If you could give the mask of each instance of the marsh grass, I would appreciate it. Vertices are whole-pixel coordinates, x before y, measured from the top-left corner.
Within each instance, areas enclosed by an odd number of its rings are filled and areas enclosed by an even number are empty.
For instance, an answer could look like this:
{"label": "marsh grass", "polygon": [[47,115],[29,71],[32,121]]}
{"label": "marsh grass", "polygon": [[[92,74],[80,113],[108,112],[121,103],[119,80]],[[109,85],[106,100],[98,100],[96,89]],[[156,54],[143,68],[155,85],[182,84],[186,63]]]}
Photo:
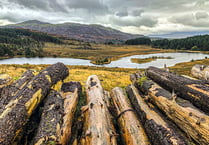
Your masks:
{"label": "marsh grass", "polygon": [[191,68],[196,64],[209,65],[209,59],[204,59],[202,60],[193,60],[189,62],[179,63],[172,67],[169,67],[169,70],[178,74],[191,76],[192,78],[191,72]]}
{"label": "marsh grass", "polygon": [[131,61],[134,63],[143,64],[141,63],[146,63],[157,60],[158,59],[174,59],[172,57],[168,57],[158,56],[151,56],[153,57],[145,58],[131,58]]}
{"label": "marsh grass", "polygon": [[151,46],[137,45],[117,45],[119,44],[112,45],[98,44],[92,43],[91,45],[91,49],[76,49],[77,47],[82,48],[84,44],[82,43],[72,43],[64,44],[60,45],[51,43],[46,43],[44,48],[43,49],[44,53],[45,51],[45,57],[60,57],[77,58],[88,59],[94,61],[98,58],[107,58],[111,61],[119,59],[119,58],[133,55],[148,54],[155,53],[168,52],[172,52],[175,50],[165,50],[153,48],[149,47]]}

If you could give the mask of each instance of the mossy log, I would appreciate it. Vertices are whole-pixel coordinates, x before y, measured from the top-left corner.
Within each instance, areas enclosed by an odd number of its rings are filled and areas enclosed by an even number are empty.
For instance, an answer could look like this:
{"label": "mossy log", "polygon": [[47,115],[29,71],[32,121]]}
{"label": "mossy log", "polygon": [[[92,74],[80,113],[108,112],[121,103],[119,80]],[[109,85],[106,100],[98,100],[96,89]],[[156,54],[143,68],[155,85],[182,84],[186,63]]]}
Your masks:
{"label": "mossy log", "polygon": [[118,87],[117,87],[112,90],[112,98],[115,108],[116,108],[117,120],[118,123],[121,131],[120,132],[122,135],[124,143],[128,145],[146,145],[150,144],[148,140],[147,136],[143,128],[141,123],[139,121],[131,105],[129,100],[122,89]]}
{"label": "mossy log", "polygon": [[172,73],[164,71],[155,67],[149,67],[146,71],[146,75],[161,86],[167,89],[171,92],[173,89],[176,93],[176,94],[185,99],[188,100],[196,106],[207,113],[208,115],[209,113],[209,85],[204,82],[205,81],[191,79],[189,78]]}
{"label": "mossy log", "polygon": [[67,145],[70,139],[71,135],[71,129],[74,115],[78,101],[79,96],[82,91],[81,83],[77,82],[69,82],[67,83],[63,83],[61,89],[61,93],[59,93],[53,90],[51,90],[49,95],[48,95],[44,105],[43,111],[41,119],[39,126],[38,131],[34,139],[34,143],[32,143],[36,145],[49,144],[51,143],[56,144]]}
{"label": "mossy log", "polygon": [[19,79],[13,83],[3,88],[2,89],[0,96],[0,115],[3,112],[4,108],[12,98],[12,96],[15,96],[23,87],[27,85],[27,84],[35,75],[34,76],[34,71],[30,70],[27,71],[22,75],[20,79]]}
{"label": "mossy log", "polygon": [[106,105],[103,99],[104,91],[97,76],[95,75],[91,75],[93,76],[89,76],[89,77],[86,84],[86,89],[87,101],[88,105],[82,108],[85,118],[85,122],[83,131],[83,135],[81,139],[80,144],[85,145],[116,145],[117,143],[116,144],[115,130],[112,123],[110,114]]}
{"label": "mossy log", "polygon": [[190,137],[192,138],[198,143],[202,145],[208,145],[209,143],[209,116],[205,114],[192,105],[191,103],[185,100],[178,98],[176,98],[176,95],[169,92],[150,80],[145,80],[141,86],[139,86],[140,90],[147,94],[149,99],[156,105],[157,105],[159,109],[163,112],[180,128]]}
{"label": "mossy log", "polygon": [[190,141],[186,141],[186,138],[183,136],[182,135],[180,131],[176,129],[163,117],[162,116],[152,104],[148,103],[147,104],[138,92],[138,90],[132,85],[130,85],[126,87],[126,91],[130,100],[136,111],[140,119],[141,123],[142,123],[149,138],[153,145],[185,145]]}
{"label": "mossy log", "polygon": [[78,102],[79,98],[79,96],[81,96],[82,91],[82,87],[80,83],[78,82],[69,82],[67,83],[63,83],[62,87],[61,88],[61,93],[62,97],[64,100],[64,112],[63,123],[61,127],[61,132],[60,141],[59,143],[63,145],[66,145],[69,141],[72,135],[72,127],[74,116]]}
{"label": "mossy log", "polygon": [[209,66],[197,64],[193,66],[191,70],[191,74],[196,78],[205,80],[209,80]]}
{"label": "mossy log", "polygon": [[48,67],[32,79],[22,90],[17,93],[5,107],[4,111],[0,114],[0,144],[8,145],[12,143],[22,130],[32,113],[40,103],[50,90],[51,87],[59,81],[64,79],[68,76],[69,72],[67,67],[63,64],[61,63],[57,63],[53,65]]}
{"label": "mossy log", "polygon": [[45,101],[43,110],[40,123],[38,129],[38,130],[34,138],[34,145],[51,144],[57,144],[59,143],[59,139],[61,135],[61,128],[63,120],[64,112],[64,102],[62,98],[61,94],[54,90],[51,90]]}

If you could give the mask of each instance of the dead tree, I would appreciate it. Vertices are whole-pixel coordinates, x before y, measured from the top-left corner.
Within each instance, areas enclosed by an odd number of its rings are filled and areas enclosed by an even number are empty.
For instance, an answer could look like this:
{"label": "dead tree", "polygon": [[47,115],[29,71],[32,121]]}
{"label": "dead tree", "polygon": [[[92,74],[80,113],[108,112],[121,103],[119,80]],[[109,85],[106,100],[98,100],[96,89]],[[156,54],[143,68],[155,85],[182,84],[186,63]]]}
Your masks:
{"label": "dead tree", "polygon": [[170,122],[163,117],[162,116],[153,105],[145,101],[142,97],[138,92],[138,90],[132,85],[130,85],[126,87],[126,91],[130,100],[136,111],[142,123],[149,138],[153,145],[186,145],[188,142],[188,140],[183,136],[179,130],[174,128],[170,123]]}
{"label": "dead tree", "polygon": [[205,84],[205,82],[200,80],[196,80],[188,78],[178,75],[164,71],[155,67],[149,67],[146,71],[146,75],[154,81],[166,89],[168,89],[171,93],[173,89],[177,94],[179,96],[187,100],[188,100],[202,110],[209,114],[209,85]]}
{"label": "dead tree", "polygon": [[139,121],[131,105],[129,100],[122,89],[118,87],[117,87],[112,90],[112,98],[115,108],[116,108],[117,120],[119,124],[124,143],[130,145],[146,145],[150,144],[148,140],[147,136],[143,128],[141,123]]}
{"label": "dead tree", "polygon": [[85,121],[83,133],[83,137],[80,142],[80,144],[85,145],[112,145],[117,145],[116,141],[115,132],[108,109],[103,99],[104,91],[97,76],[95,75],[91,75],[93,76],[89,76],[89,77],[86,84],[86,89],[87,101],[88,105],[84,107],[82,107],[82,110],[85,116]]}
{"label": "dead tree", "polygon": [[22,90],[17,93],[5,107],[4,111],[0,114],[0,144],[8,145],[12,143],[22,130],[24,126],[27,122],[33,111],[39,104],[47,94],[50,90],[51,87],[59,81],[64,79],[68,76],[69,72],[67,67],[63,64],[61,63],[57,63],[51,66],[50,66],[44,70],[32,79]]}
{"label": "dead tree", "polygon": [[62,87],[61,88],[61,93],[62,97],[64,100],[64,110],[63,123],[61,127],[61,133],[60,140],[60,144],[65,145],[68,143],[72,135],[72,127],[74,116],[78,102],[79,96],[81,95],[82,91],[82,87],[80,83],[78,82],[70,82],[68,83],[63,83]]}
{"label": "dead tree", "polygon": [[2,89],[0,96],[0,113],[2,113],[4,109],[4,108],[12,98],[12,96],[15,96],[21,89],[27,85],[30,80],[34,77],[34,71],[30,70],[27,71],[22,75],[20,79],[19,79],[13,83],[3,88]]}
{"label": "dead tree", "polygon": [[57,91],[53,90],[51,90],[45,101],[43,111],[37,133],[36,133],[33,144],[37,145],[48,144],[57,144],[59,143],[59,139],[61,135],[61,128],[63,120],[64,112],[64,102],[61,95]]}
{"label": "dead tree", "polygon": [[185,100],[178,98],[177,99],[174,93],[172,94],[155,83],[153,81],[149,80],[145,80],[141,86],[139,86],[139,89],[143,92],[148,95],[149,99],[156,105],[180,128],[190,137],[194,139],[197,143],[206,145],[209,144],[209,123],[208,125],[209,120],[209,116],[208,116],[199,110],[195,107],[189,102]]}

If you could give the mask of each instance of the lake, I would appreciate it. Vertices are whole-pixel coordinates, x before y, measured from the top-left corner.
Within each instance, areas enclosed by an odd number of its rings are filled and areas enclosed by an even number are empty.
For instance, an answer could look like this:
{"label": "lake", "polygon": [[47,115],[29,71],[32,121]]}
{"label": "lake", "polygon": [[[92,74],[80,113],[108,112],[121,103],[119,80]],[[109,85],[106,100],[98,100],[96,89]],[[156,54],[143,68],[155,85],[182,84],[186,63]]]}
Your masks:
{"label": "lake", "polygon": [[[118,60],[114,61],[113,61],[109,64],[99,65],[95,65],[90,63],[90,60],[79,59],[69,58],[24,58],[12,58],[8,59],[0,60],[0,64],[27,64],[25,63],[32,64],[53,64],[57,62],[61,62],[67,65],[77,65],[94,66],[113,67],[133,68],[146,68],[150,66],[154,66],[156,67],[163,68],[165,63],[168,66],[173,66],[178,63],[191,61],[192,60],[205,59],[203,58],[208,57],[209,59],[209,55],[208,54],[196,53],[182,53],[176,52],[178,53],[159,53],[153,54],[139,55],[135,55],[127,57],[124,57]],[[148,58],[153,56],[162,57],[171,57],[174,59],[157,59],[157,60],[146,63],[141,64],[133,63],[131,62],[131,58]]]}

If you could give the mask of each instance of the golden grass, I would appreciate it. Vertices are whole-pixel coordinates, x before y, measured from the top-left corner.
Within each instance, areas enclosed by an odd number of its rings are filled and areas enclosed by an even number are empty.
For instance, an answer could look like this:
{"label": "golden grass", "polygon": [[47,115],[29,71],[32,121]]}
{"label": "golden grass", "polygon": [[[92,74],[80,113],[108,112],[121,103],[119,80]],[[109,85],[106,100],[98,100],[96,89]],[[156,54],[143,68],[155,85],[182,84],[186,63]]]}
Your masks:
{"label": "golden grass", "polygon": [[191,76],[191,68],[196,64],[198,64],[209,65],[209,59],[204,59],[202,60],[191,61],[189,62],[179,63],[172,67],[169,67],[169,69],[173,72],[178,73],[176,74],[181,74]]}
{"label": "golden grass", "polygon": [[141,63],[146,63],[159,59],[172,59],[172,57],[163,57],[159,56],[161,57],[155,56],[147,58],[131,58],[131,61],[134,63],[143,64]]}
{"label": "golden grass", "polygon": [[[109,90],[113,89],[113,88],[118,86],[123,88],[127,86],[127,85],[131,83],[129,79],[129,75],[132,73],[136,72],[136,69],[132,69],[112,68],[93,67],[83,66],[67,66],[70,70],[70,74],[65,80],[65,82],[72,81],[78,81],[84,86],[87,79],[90,75],[97,75],[101,81],[102,85],[103,85],[104,89]],[[16,80],[17,79],[28,69],[34,69],[34,70],[39,72],[48,66],[49,65],[31,65],[27,64],[25,65],[0,65],[0,74],[7,74],[11,76],[12,78]],[[59,84],[55,86],[55,88],[57,91],[59,87],[60,88],[61,83],[57,83]]]}
{"label": "golden grass", "polygon": [[145,63],[147,63],[155,60],[157,59],[151,58],[146,58],[142,59],[138,58],[131,58],[131,62],[140,64]]}
{"label": "golden grass", "polygon": [[112,58],[109,60],[116,60],[122,57],[134,55],[145,54],[157,53],[166,52],[172,52],[175,50],[165,50],[153,48],[149,47],[151,46],[137,45],[114,45],[96,44],[92,43],[91,45],[92,49],[76,49],[74,48],[83,47],[83,45],[82,43],[78,44],[77,43],[73,44],[65,44],[61,45],[50,43],[46,43],[44,48],[43,49],[45,53],[46,56],[50,57],[54,56],[57,57],[61,57],[80,58],[92,60],[95,60],[95,58],[100,57],[106,58],[104,57]]}

